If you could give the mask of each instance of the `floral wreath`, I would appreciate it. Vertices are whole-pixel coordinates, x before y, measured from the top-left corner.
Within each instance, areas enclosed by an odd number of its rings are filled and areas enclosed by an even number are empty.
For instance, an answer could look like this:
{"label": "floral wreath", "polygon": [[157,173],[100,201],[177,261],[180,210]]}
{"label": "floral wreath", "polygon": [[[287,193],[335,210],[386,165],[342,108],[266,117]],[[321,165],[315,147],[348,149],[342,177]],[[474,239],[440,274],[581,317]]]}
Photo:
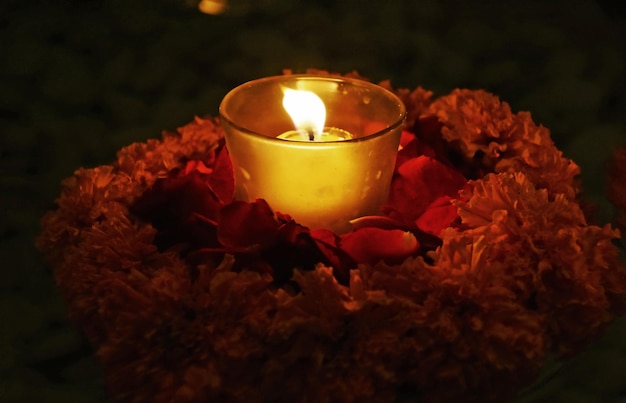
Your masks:
{"label": "floral wreath", "polygon": [[274,212],[263,199],[250,203],[232,200],[232,173],[218,118],[199,118],[158,140],[132,144],[119,150],[115,164],[78,170],[64,182],[57,209],[44,216],[38,246],[51,266],[72,320],[86,333],[105,369],[108,387],[112,396],[123,401],[230,401],[315,402],[392,401],[408,395],[420,401],[498,401],[511,397],[534,380],[548,357],[567,357],[592,342],[626,307],[626,272],[614,242],[620,231],[589,224],[578,201],[577,166],[555,147],[546,128],[535,124],[527,112],[512,113],[508,104],[484,90],[457,90],[437,98],[422,88],[394,91],[406,104],[408,115],[388,202],[379,216],[356,219],[353,231],[340,235],[299,225],[285,212]]}

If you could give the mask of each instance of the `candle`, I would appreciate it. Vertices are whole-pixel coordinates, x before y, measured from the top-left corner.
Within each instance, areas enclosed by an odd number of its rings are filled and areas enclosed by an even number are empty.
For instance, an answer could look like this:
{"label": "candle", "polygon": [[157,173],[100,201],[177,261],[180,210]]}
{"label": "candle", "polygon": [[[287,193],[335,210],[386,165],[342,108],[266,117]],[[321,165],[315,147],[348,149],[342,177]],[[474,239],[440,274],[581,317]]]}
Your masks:
{"label": "candle", "polygon": [[230,91],[220,105],[220,116],[224,129],[227,146],[234,170],[236,199],[248,201],[264,198],[274,210],[292,216],[297,222],[312,228],[327,228],[339,233],[350,231],[349,220],[366,215],[377,214],[387,199],[403,122],[405,118],[405,107],[395,95],[379,86],[361,80],[296,75],[270,77],[248,82]]}

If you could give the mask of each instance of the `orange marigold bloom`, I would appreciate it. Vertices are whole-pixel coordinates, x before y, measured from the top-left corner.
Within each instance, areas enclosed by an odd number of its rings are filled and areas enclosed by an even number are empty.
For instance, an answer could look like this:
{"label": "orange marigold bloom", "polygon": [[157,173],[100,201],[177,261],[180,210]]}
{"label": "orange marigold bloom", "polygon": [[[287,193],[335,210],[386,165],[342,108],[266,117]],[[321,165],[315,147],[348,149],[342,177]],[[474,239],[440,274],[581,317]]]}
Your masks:
{"label": "orange marigold bloom", "polygon": [[[449,229],[441,251],[446,252],[446,240],[462,237],[472,239],[472,264],[468,269],[479,268],[482,274],[491,276],[490,282],[496,282],[514,294],[520,303],[552,318],[546,325],[551,344],[559,354],[569,354],[594,339],[626,307],[626,272],[612,243],[620,234],[608,226],[603,228],[587,225],[582,211],[577,203],[567,199],[564,195],[557,195],[552,201],[546,189],[537,189],[523,173],[511,174],[490,174],[482,180],[473,182],[471,191],[461,192],[466,201],[456,201],[463,224],[469,228],[461,233]],[[451,262],[449,255],[438,255],[439,263],[444,258]],[[497,271],[490,273],[484,269],[496,267]]]}
{"label": "orange marigold bloom", "polygon": [[456,89],[451,94],[439,98],[432,102],[422,117],[435,116],[442,125],[441,134],[454,150],[458,151],[465,159],[465,164],[474,168],[479,177],[489,172],[524,172],[532,178],[536,186],[548,188],[551,194],[564,194],[569,198],[574,198],[579,191],[578,186],[574,181],[574,177],[579,174],[579,168],[573,161],[563,158],[561,152],[556,148],[549,135],[549,131],[545,127],[535,125],[528,112],[512,113],[508,103],[500,101],[498,97],[483,90],[466,90]]}
{"label": "orange marigold bloom", "polygon": [[450,94],[439,98],[433,101],[425,113],[436,116],[443,125],[441,133],[444,139],[451,143],[456,141],[461,152],[470,160],[474,160],[478,152],[478,160],[487,166],[493,159],[497,159],[507,148],[506,137],[508,133],[508,129],[512,126],[514,117],[508,104],[500,101],[498,97],[483,90],[474,91],[457,89]]}

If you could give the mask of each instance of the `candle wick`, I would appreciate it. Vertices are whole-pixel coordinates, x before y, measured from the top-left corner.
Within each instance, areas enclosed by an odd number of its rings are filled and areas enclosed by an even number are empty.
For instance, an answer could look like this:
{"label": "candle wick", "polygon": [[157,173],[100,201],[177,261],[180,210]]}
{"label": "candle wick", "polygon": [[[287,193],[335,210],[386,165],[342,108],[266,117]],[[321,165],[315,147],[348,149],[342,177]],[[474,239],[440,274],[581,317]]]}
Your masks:
{"label": "candle wick", "polygon": [[310,129],[308,130],[307,131],[309,139],[309,141],[314,141],[315,137],[314,135],[314,131]]}

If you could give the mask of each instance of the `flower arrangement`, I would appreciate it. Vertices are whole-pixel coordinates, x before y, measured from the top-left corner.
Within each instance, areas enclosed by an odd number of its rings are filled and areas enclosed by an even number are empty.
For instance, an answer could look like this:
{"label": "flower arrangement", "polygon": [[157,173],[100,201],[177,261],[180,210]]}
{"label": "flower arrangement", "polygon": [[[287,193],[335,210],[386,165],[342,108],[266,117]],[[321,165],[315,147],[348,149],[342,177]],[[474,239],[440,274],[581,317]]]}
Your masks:
{"label": "flower arrangement", "polygon": [[314,402],[393,401],[407,395],[428,402],[505,400],[533,381],[549,357],[568,357],[590,343],[626,308],[626,272],[613,241],[619,237],[619,230],[589,224],[579,204],[578,166],[555,147],[546,128],[535,124],[528,112],[512,113],[509,105],[483,90],[455,90],[436,99],[429,90],[395,90],[407,106],[408,116],[389,199],[380,216],[358,218],[351,233],[339,235],[322,228],[304,228],[284,212],[275,212],[263,199],[250,203],[232,200],[232,171],[217,118],[199,118],[161,139],[133,144],[119,150],[115,164],[77,171],[64,182],[57,209],[44,216],[38,246],[53,269],[58,286],[68,305],[70,318],[86,333],[105,369],[110,394],[121,401],[237,401]]}

